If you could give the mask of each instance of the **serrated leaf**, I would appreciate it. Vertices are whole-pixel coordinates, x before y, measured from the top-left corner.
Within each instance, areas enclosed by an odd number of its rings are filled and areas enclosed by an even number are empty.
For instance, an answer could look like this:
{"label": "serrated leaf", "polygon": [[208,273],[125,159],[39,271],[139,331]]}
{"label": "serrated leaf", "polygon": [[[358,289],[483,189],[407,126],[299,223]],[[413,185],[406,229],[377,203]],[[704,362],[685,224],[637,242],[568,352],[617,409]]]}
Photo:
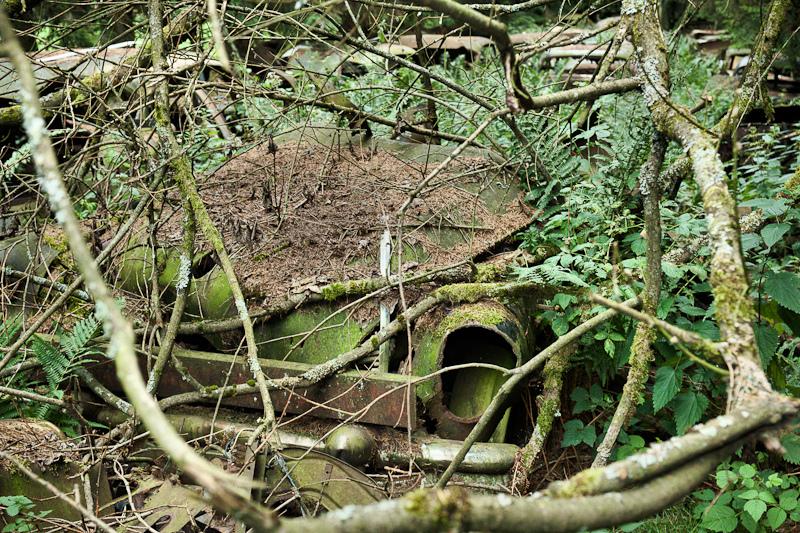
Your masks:
{"label": "serrated leaf", "polygon": [[559,315],[550,323],[554,333],[558,336],[564,335],[569,329],[569,322],[565,316]]}
{"label": "serrated leaf", "polygon": [[787,517],[787,513],[783,509],[772,507],[767,513],[767,522],[771,529],[776,530],[786,521]]}
{"label": "serrated leaf", "polygon": [[679,435],[684,434],[688,428],[700,421],[708,405],[708,400],[705,395],[700,394],[693,392],[685,392],[676,396],[672,404],[675,417],[676,427]]}
{"label": "serrated leaf", "polygon": [[783,455],[784,460],[793,464],[800,464],[800,435],[794,434],[783,435],[781,439],[781,444],[785,451]]}
{"label": "serrated leaf", "polygon": [[663,260],[662,265],[662,270],[667,277],[675,279],[682,277],[685,271],[684,268],[678,266],[672,263]]}
{"label": "serrated leaf", "polygon": [[752,518],[757,523],[766,511],[767,507],[766,503],[759,499],[754,499],[746,502],[744,506],[744,511],[748,513]]}
{"label": "serrated leaf", "polygon": [[726,505],[721,505],[717,504],[710,508],[706,511],[702,521],[701,526],[712,531],[720,533],[729,533],[735,530],[738,524],[738,520],[735,511],[730,507]]}
{"label": "serrated leaf", "polygon": [[604,348],[606,352],[609,356],[613,357],[615,352],[615,347],[614,343],[610,338],[606,338],[604,342]]}
{"label": "serrated leaf", "polygon": [[741,499],[748,500],[754,499],[758,497],[759,493],[758,490],[753,489],[749,489],[751,490],[743,491],[736,495],[736,497]]}
{"label": "serrated leaf", "polygon": [[576,300],[575,296],[570,294],[558,293],[553,298],[553,304],[561,308],[562,310],[567,308],[570,304]]}
{"label": "serrated leaf", "polygon": [[653,408],[655,414],[660,410],[676,396],[680,388],[682,373],[670,367],[661,367],[656,371],[655,382],[653,389]]}
{"label": "serrated leaf", "polygon": [[594,425],[590,425],[585,427],[581,430],[580,435],[581,441],[591,447],[594,446],[596,439],[597,439],[596,430]]}
{"label": "serrated leaf", "polygon": [[742,207],[751,207],[761,209],[766,217],[780,216],[788,209],[786,200],[780,199],[757,198],[743,202],[739,204]]}
{"label": "serrated leaf", "polygon": [[771,326],[764,324],[756,324],[754,329],[763,369],[766,369],[769,365],[778,347],[778,332]]}
{"label": "serrated leaf", "polygon": [[764,284],[764,292],[779,304],[797,313],[800,313],[800,277],[792,273],[786,272],[770,274]]}
{"label": "serrated leaf", "polygon": [[791,229],[791,225],[787,223],[774,223],[766,226],[761,230],[761,235],[767,247],[770,248],[776,243],[781,240],[784,235]]}

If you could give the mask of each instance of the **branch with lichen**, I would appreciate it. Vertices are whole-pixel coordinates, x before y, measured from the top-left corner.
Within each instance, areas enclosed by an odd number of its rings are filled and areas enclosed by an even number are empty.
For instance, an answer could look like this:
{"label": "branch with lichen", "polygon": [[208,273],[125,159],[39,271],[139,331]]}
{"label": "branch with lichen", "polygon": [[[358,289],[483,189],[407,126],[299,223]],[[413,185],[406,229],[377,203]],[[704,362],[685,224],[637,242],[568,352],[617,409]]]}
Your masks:
{"label": "branch with lichen", "polygon": [[779,401],[756,404],[749,411],[724,415],[694,427],[684,436],[653,444],[641,452],[603,468],[590,468],[568,480],[552,483],[536,497],[514,498],[505,494],[490,496],[469,494],[459,488],[420,490],[396,500],[390,500],[357,509],[349,508],[330,512],[318,518],[285,520],[281,522],[281,531],[288,533],[385,531],[518,531],[541,532],[590,530],[618,525],[649,516],[679,500],[689,493],[713,471],[717,464],[752,437],[786,423],[797,414],[798,402],[782,397]]}
{"label": "branch with lichen", "polygon": [[48,135],[42,114],[32,68],[20,45],[5,13],[0,8],[0,35],[3,39],[3,47],[10,58],[19,77],[23,116],[23,125],[31,146],[39,184],[46,194],[57,222],[62,226],[75,262],[85,279],[88,291],[96,302],[95,313],[109,337],[108,357],[114,359],[118,377],[137,414],[144,423],[159,446],[168,453],[177,466],[203,487],[215,505],[260,532],[270,531],[275,523],[272,515],[255,506],[246,498],[231,489],[237,486],[237,479],[221,470],[197,454],[181,437],[160,410],[154,399],[147,393],[134,348],[134,338],[131,326],[120,310],[102,276],[81,232],[81,228],[62,178],[55,151]]}
{"label": "branch with lichen", "polygon": [[191,268],[193,257],[196,229],[194,212],[190,202],[184,198],[183,203],[184,218],[182,226],[183,235],[178,278],[175,286],[176,295],[169,321],[164,336],[160,341],[158,354],[148,377],[147,390],[152,393],[156,392],[166,364],[172,354],[172,349],[180,327],[183,314],[185,308],[191,280]]}
{"label": "branch with lichen", "polygon": [[555,419],[560,416],[561,396],[563,384],[563,377],[569,365],[569,359],[578,347],[573,343],[554,354],[545,364],[542,373],[544,377],[542,393],[536,398],[537,414],[535,426],[529,441],[518,452],[512,472],[511,489],[512,494],[524,494],[529,491],[531,470],[543,448],[544,444],[550,433]]}
{"label": "branch with lichen", "polygon": [[[250,369],[259,388],[263,407],[263,428],[269,430],[273,428],[275,416],[267,385],[267,379],[258,361],[257,345],[252,323],[238,279],[219,230],[214,224],[198,191],[188,157],[183,151],[173,131],[169,116],[169,90],[167,80],[163,77],[156,85],[155,119],[157,132],[161,140],[172,178],[178,186],[184,199],[191,207],[191,211],[201,231],[213,247],[228,282],[244,332]],[[149,0],[149,16],[152,64],[156,70],[163,71],[166,66],[163,50],[163,41],[162,12],[160,0]]]}
{"label": "branch with lichen", "polygon": [[[661,239],[662,233],[660,211],[660,190],[659,173],[663,162],[667,141],[661,134],[655,134],[652,141],[651,152],[640,173],[640,189],[643,196],[645,227],[647,247],[644,274],[645,287],[641,295],[642,310],[645,315],[655,315],[658,305],[662,282],[661,251]],[[644,322],[638,322],[630,352],[628,376],[619,402],[602,442],[598,447],[593,466],[604,466],[607,462],[620,432],[634,414],[642,399],[642,395],[649,376],[649,368],[654,356],[652,344],[655,339],[655,330],[651,324]]]}
{"label": "branch with lichen", "polygon": [[[760,91],[769,66],[773,60],[777,40],[784,26],[792,18],[787,15],[792,4],[791,0],[773,0],[770,6],[750,54],[750,58],[745,70],[739,87],[734,94],[734,98],[727,112],[711,131],[721,140],[729,137],[745,115],[756,103],[756,95]],[[670,197],[674,197],[681,182],[692,170],[689,157],[683,156],[674,162],[662,175],[664,190]]]}
{"label": "branch with lichen", "polygon": [[731,371],[729,398],[730,405],[745,404],[757,398],[773,396],[771,386],[761,367],[752,324],[754,313],[742,255],[734,201],[728,189],[725,170],[716,148],[716,139],[707,131],[698,127],[691,118],[691,112],[670,99],[669,69],[665,43],[658,19],[658,2],[647,0],[643,3],[627,2],[622,8],[634,16],[633,37],[638,65],[644,79],[643,94],[656,128],[665,135],[678,141],[688,153],[695,180],[701,192],[708,226],[709,242],[712,252],[710,280],[722,342],[727,348],[722,352]]}

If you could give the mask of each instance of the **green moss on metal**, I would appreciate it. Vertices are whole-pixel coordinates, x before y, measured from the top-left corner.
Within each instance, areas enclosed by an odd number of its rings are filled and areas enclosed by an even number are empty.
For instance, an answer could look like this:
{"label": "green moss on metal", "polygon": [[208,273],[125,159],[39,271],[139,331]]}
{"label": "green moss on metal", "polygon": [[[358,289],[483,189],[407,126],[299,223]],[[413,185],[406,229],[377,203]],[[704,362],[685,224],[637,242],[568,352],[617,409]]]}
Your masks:
{"label": "green moss on metal", "polygon": [[[259,346],[259,357],[278,359],[313,364],[323,363],[358,345],[364,335],[364,330],[356,320],[347,318],[347,314],[340,314],[327,321],[321,328],[317,326],[338,309],[334,304],[319,304],[298,309],[283,317],[274,319],[256,328],[256,335]],[[304,336],[317,328],[317,330],[300,343]],[[377,338],[373,336],[373,345],[377,342]]]}
{"label": "green moss on metal", "polygon": [[495,326],[507,320],[508,316],[496,305],[488,303],[478,304],[460,307],[454,310],[443,319],[436,328],[436,334],[443,336],[460,326],[470,323],[479,324],[485,326]]}
{"label": "green moss on metal", "polygon": [[60,263],[67,267],[74,267],[74,261],[66,236],[61,232],[45,232],[42,236],[43,242],[55,251],[57,257]]}

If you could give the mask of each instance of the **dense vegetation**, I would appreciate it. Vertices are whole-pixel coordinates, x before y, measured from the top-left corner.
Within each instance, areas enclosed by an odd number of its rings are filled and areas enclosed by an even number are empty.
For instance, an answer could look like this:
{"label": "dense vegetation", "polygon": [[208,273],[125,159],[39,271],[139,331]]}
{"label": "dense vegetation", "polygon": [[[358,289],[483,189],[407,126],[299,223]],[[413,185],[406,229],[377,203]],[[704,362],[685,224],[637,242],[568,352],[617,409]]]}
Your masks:
{"label": "dense vegetation", "polygon": [[[208,248],[219,246],[192,195],[193,184],[251,147],[311,125],[327,125],[376,137],[412,138],[453,148],[474,143],[495,152],[526,191],[524,202],[533,210],[530,225],[502,245],[525,259],[514,264],[501,281],[550,287],[537,318],[540,351],[608,307],[593,294],[621,302],[653,290],[655,299],[643,296],[641,310],[650,321],[623,312],[580,336],[557,373],[559,401],[547,428],[542,402],[524,433],[516,436],[519,446],[528,443],[535,425],[548,439],[531,461],[547,464],[541,450],[570,452],[561,469],[571,474],[589,466],[611,428],[611,462],[627,459],[651,444],[686,435],[696,423],[748,408],[746,398],[736,396],[728,378],[743,378],[730,354],[736,351],[719,306],[729,304],[720,288],[719,247],[708,221],[715,213],[693,175],[676,169],[693,156],[645,91],[627,89],[569,99],[519,113],[508,103],[514,97],[524,104],[501,45],[393,56],[383,51],[402,33],[493,34],[442,11],[440,2],[417,2],[419,10],[393,10],[378,2],[315,2],[267,7],[247,1],[150,3],[149,13],[163,8],[164,43],[142,5],[100,1],[84,5],[3,3],[27,53],[102,46],[132,40],[137,68],[99,80],[60,73],[71,81],[66,99],[51,97],[64,89],[61,82],[39,87],[59,164],[85,237],[96,255],[105,249],[110,238],[92,237],[93,228],[118,228],[149,197],[142,220],[157,221],[160,202],[187,205]],[[701,135],[712,134],[741,231],[741,252],[754,313],[742,321],[752,325],[759,362],[773,392],[780,399],[800,396],[800,129],[797,83],[779,86],[777,74],[788,79],[800,75],[800,12],[788,2],[663,2],[661,22],[671,84],[666,100]],[[57,251],[50,272],[35,272],[69,286],[81,271],[89,281],[75,297],[58,301],[66,286],[36,300],[34,311],[23,318],[8,298],[0,327],[0,417],[46,419],[77,440],[91,433],[95,439],[109,428],[81,417],[69,405],[88,387],[86,364],[102,358],[118,327],[70,240],[53,227],[65,221],[45,179],[39,193],[34,174],[42,172],[40,145],[14,116],[13,97],[2,110],[2,217],[33,196],[32,216],[0,237],[10,238],[30,230]],[[621,531],[775,531],[800,523],[800,434],[787,413],[762,442],[739,438],[714,473],[679,503],[656,517],[638,523],[620,516]],[[647,20],[637,21],[648,3],[534,2],[534,8],[480,11],[506,24],[510,34],[552,31],[553,26],[593,29],[592,43],[603,49],[619,41],[618,27],[630,28],[634,52],[599,59],[592,76],[577,85],[653,75],[636,47],[647,47]],[[521,85],[537,99],[576,85],[569,80],[581,62],[573,56],[553,59],[546,39],[516,46]],[[172,308],[156,298],[137,300],[109,292],[137,329],[147,328],[136,343],[141,351],[171,345]],[[41,529],[42,518],[22,495],[0,495],[5,532]],[[738,103],[736,87],[760,66],[756,54],[766,55],[747,108],[723,127]],[[724,50],[704,50],[689,29],[726,31]],[[731,48],[752,48],[747,56],[756,67],[730,69],[724,51]],[[771,10],[782,12],[771,49],[758,50]],[[166,53],[186,53],[188,67],[158,77]],[[664,189],[655,194],[663,239],[654,238],[646,188]],[[192,461],[176,463],[209,487],[220,479]],[[525,390],[530,401],[549,386],[539,376]],[[191,95],[196,85],[215,98],[222,111]],[[630,398],[622,398],[637,368],[645,376]],[[2,283],[17,292],[20,276],[6,269]],[[224,512],[236,507],[212,489],[211,499]],[[612,422],[619,405],[631,405],[622,425]],[[525,492],[546,488],[550,478],[532,479]],[[663,161],[647,174],[658,145],[664,145]],[[56,313],[23,335],[49,307]],[[636,357],[642,334],[651,356]],[[253,528],[258,512],[238,517]],[[664,255],[652,264],[653,240]],[[597,20],[624,15],[604,28]],[[649,324],[650,333],[638,333],[637,323]],[[237,315],[244,325],[250,321],[247,310]]]}

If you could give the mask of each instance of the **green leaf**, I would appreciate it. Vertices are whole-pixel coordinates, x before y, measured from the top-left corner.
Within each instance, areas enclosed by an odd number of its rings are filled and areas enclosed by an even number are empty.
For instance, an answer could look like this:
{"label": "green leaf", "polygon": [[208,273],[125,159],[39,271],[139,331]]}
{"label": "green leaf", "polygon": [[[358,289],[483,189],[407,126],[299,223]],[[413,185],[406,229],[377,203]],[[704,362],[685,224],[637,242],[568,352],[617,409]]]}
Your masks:
{"label": "green leaf", "polygon": [[606,352],[609,356],[613,357],[615,352],[615,348],[614,341],[609,338],[607,338],[604,342],[604,348]]}
{"label": "green leaf", "polygon": [[558,293],[553,298],[553,304],[559,307],[563,310],[567,308],[570,304],[576,300],[575,296],[570,294]]}
{"label": "green leaf", "polygon": [[759,493],[758,490],[752,489],[738,493],[735,497],[746,500],[749,500],[757,498]]}
{"label": "green leaf", "polygon": [[688,428],[700,421],[705,410],[708,406],[708,400],[705,395],[693,392],[685,392],[676,396],[675,400],[672,404],[675,416],[676,429],[679,435],[684,434]]}
{"label": "green leaf", "polygon": [[767,247],[770,248],[776,243],[781,240],[784,235],[791,229],[791,225],[787,223],[774,223],[766,226],[761,230],[761,235]]}
{"label": "green leaf", "polygon": [[771,492],[765,490],[761,490],[758,495],[759,499],[764,502],[770,504],[775,504],[777,503],[775,499],[775,498]]}
{"label": "green leaf", "polygon": [[795,489],[782,492],[779,497],[779,503],[780,507],[786,511],[792,511],[797,508],[798,502],[798,491]]}
{"label": "green leaf", "polygon": [[764,292],[779,304],[795,312],[800,313],[800,277],[792,273],[785,272],[773,273],[768,276],[764,285]]}
{"label": "green leaf", "polygon": [[20,508],[15,504],[10,504],[12,505],[8,505],[4,510],[4,513],[11,517],[17,516],[19,514]]}
{"label": "green leaf", "polygon": [[701,526],[712,531],[720,533],[729,533],[735,530],[738,524],[738,520],[735,512],[731,507],[724,505],[715,505],[706,511],[702,521]]}
{"label": "green leaf", "polygon": [[581,432],[581,441],[589,446],[594,446],[597,437],[596,432],[595,426],[589,425],[584,428]]}
{"label": "green leaf", "polygon": [[697,491],[692,494],[695,499],[702,501],[711,501],[714,499],[715,495],[714,491],[710,489],[701,489],[703,490]]}
{"label": "green leaf", "polygon": [[757,523],[766,511],[767,507],[766,503],[758,499],[754,499],[746,502],[744,506],[744,511],[748,513],[752,518]]}
{"label": "green leaf", "polygon": [[591,410],[593,405],[588,392],[585,388],[579,387],[574,389],[570,395],[570,399],[574,402],[573,411],[574,414],[579,414]]}
{"label": "green leaf", "polygon": [[662,265],[662,270],[667,277],[675,279],[678,279],[682,277],[685,271],[682,267],[679,267],[672,263],[663,260]]}
{"label": "green leaf", "polygon": [[557,336],[561,336],[565,334],[569,329],[569,322],[565,316],[559,315],[552,321],[551,326],[554,332]]}
{"label": "green leaf", "polygon": [[655,383],[653,389],[653,400],[654,414],[660,410],[675,397],[680,388],[680,384],[682,376],[680,372],[670,367],[661,367],[656,371]]}
{"label": "green leaf", "polygon": [[776,329],[766,324],[756,324],[754,329],[763,369],[766,369],[769,365],[776,352],[778,345],[778,333]]}
{"label": "green leaf", "polygon": [[794,434],[786,434],[781,439],[781,443],[785,451],[783,455],[784,460],[793,464],[800,464],[800,435]]}
{"label": "green leaf", "polygon": [[742,207],[751,207],[761,209],[766,217],[780,216],[788,209],[786,200],[780,199],[757,198],[743,202],[739,204]]}
{"label": "green leaf", "polygon": [[757,471],[752,465],[748,464],[743,464],[739,469],[739,474],[742,478],[747,479],[753,478],[756,475]]}
{"label": "green leaf", "polygon": [[578,445],[582,442],[582,431],[584,428],[584,423],[580,420],[575,419],[567,421],[564,425],[564,433],[562,441],[562,447],[566,447]]}
{"label": "green leaf", "polygon": [[787,517],[787,513],[782,509],[773,507],[767,511],[767,522],[770,528],[774,530],[778,528],[786,521]]}
{"label": "green leaf", "polygon": [[760,236],[754,233],[746,233],[741,235],[741,242],[742,252],[746,252],[759,246],[761,242]]}

